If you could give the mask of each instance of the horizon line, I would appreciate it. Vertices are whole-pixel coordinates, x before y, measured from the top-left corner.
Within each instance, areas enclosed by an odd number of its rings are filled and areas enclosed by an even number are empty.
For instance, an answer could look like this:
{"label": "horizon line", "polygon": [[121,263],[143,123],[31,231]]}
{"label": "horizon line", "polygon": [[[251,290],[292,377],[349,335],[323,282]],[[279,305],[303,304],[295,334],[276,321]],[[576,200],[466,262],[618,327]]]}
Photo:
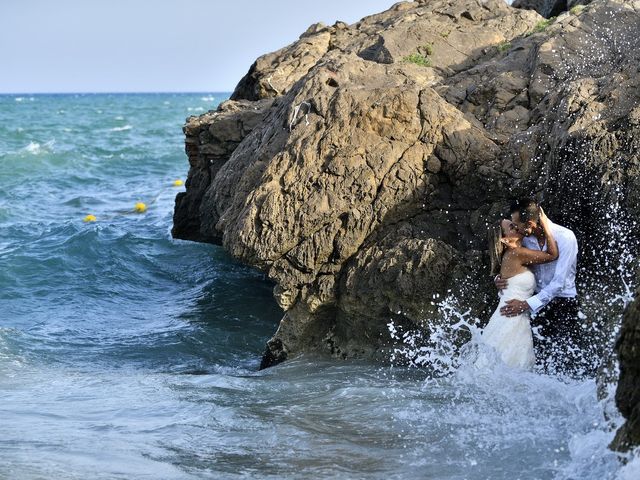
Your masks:
{"label": "horizon line", "polygon": [[165,91],[74,91],[64,92],[66,91],[58,92],[0,92],[0,96],[36,95],[87,95],[110,94],[229,94],[233,93],[233,90],[186,90],[182,91],[176,90],[169,90]]}

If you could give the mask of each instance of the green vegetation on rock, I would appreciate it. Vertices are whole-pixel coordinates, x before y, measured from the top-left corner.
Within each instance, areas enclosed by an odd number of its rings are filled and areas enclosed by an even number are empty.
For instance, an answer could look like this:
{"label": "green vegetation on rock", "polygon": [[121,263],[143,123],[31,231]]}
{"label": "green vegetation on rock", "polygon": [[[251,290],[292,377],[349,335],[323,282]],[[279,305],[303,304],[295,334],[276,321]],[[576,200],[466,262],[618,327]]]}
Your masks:
{"label": "green vegetation on rock", "polygon": [[431,59],[419,53],[416,53],[403,57],[403,61],[413,63],[420,66],[427,67],[433,66],[432,65]]}
{"label": "green vegetation on rock", "polygon": [[527,34],[527,36],[537,33],[539,33],[543,32],[555,21],[557,17],[550,17],[552,18],[542,20],[537,23],[534,27],[532,31]]}
{"label": "green vegetation on rock", "polygon": [[511,43],[507,41],[508,42],[503,42],[498,45],[498,51],[502,53],[511,49],[512,45]]}
{"label": "green vegetation on rock", "polygon": [[434,53],[434,49],[432,44],[426,44],[421,47],[421,48],[425,53],[426,56],[429,56],[433,54]]}

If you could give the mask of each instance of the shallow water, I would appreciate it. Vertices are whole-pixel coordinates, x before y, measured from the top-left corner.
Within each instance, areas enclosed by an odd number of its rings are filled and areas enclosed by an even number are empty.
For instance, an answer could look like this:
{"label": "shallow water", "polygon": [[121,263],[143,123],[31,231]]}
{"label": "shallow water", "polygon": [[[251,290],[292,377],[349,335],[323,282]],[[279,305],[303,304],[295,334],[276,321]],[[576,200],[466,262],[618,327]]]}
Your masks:
{"label": "shallow water", "polygon": [[[593,380],[575,381],[505,370],[489,373],[463,368],[448,378],[430,379],[419,369],[382,367],[360,362],[337,362],[308,354],[266,371],[256,371],[265,344],[281,315],[271,296],[271,286],[263,275],[235,263],[220,247],[173,240],[170,235],[175,179],[185,179],[187,167],[181,128],[185,116],[213,108],[225,95],[205,94],[0,96],[0,427],[0,478],[34,479],[243,478],[353,478],[516,479],[578,479],[638,478],[638,459],[624,468],[606,447],[613,434],[604,419]],[[128,213],[139,200],[150,204],[145,214]],[[99,218],[95,224],[81,221],[89,212]]]}

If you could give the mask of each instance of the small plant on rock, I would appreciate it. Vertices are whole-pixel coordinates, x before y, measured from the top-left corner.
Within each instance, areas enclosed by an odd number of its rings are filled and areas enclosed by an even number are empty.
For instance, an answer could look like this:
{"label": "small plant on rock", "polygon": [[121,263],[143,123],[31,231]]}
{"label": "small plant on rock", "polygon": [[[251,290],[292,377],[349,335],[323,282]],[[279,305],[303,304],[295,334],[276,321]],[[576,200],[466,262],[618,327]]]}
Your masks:
{"label": "small plant on rock", "polygon": [[413,63],[420,66],[427,67],[433,66],[432,65],[431,59],[419,53],[416,53],[403,57],[403,59],[406,62]]}
{"label": "small plant on rock", "polygon": [[506,41],[501,43],[497,46],[499,52],[502,53],[511,49],[512,45],[510,42]]}
{"label": "small plant on rock", "polygon": [[529,33],[529,35],[536,33],[540,33],[545,31],[556,19],[556,17],[551,17],[551,18],[539,21],[535,26],[532,32]]}
{"label": "small plant on rock", "polygon": [[422,52],[423,51],[425,52],[423,53],[427,56],[433,55],[434,51],[434,48],[432,44],[426,44],[421,47]]}
{"label": "small plant on rock", "polygon": [[580,14],[584,9],[586,7],[583,5],[575,5],[569,10],[571,14],[576,15]]}

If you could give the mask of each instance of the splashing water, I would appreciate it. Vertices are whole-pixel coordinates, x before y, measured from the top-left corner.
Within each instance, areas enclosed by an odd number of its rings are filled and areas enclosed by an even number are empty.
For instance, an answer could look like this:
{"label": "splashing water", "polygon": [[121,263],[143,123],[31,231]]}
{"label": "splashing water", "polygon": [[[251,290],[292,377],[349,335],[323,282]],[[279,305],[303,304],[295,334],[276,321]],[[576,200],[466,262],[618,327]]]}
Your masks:
{"label": "splashing water", "polygon": [[[637,223],[626,215],[623,208],[624,194],[621,187],[613,187],[602,215],[607,227],[598,241],[598,256],[589,263],[580,265],[579,294],[582,298],[580,317],[584,335],[589,338],[585,348],[569,352],[581,367],[577,379],[561,375],[555,377],[533,372],[515,371],[502,364],[498,355],[482,342],[480,326],[484,323],[466,311],[455,296],[450,295],[438,304],[440,319],[421,328],[403,329],[392,320],[388,324],[390,335],[397,345],[391,356],[392,363],[421,371],[426,376],[425,383],[429,388],[446,384],[460,392],[459,398],[466,397],[483,416],[494,407],[497,398],[503,401],[503,417],[493,416],[493,420],[500,424],[504,435],[523,423],[519,413],[524,408],[530,408],[529,416],[536,420],[526,427],[536,435],[556,437],[557,444],[545,452],[537,450],[540,455],[561,454],[564,459],[554,459],[547,472],[537,471],[531,478],[571,479],[575,478],[622,479],[640,478],[640,448],[625,455],[614,454],[608,447],[623,420],[615,405],[615,392],[619,371],[617,359],[612,352],[621,324],[623,311],[634,298],[638,243],[633,232],[637,232]],[[472,431],[476,422],[465,417]],[[598,382],[589,376],[597,369]],[[479,356],[485,359],[484,365],[477,365]],[[555,419],[546,424],[548,414]],[[559,410],[564,410],[564,415],[556,416]],[[520,391],[529,393],[520,397]],[[564,436],[558,432],[564,428]]]}
{"label": "splashing water", "polygon": [[442,317],[442,321],[432,324],[427,324],[424,329],[416,329],[404,331],[392,320],[387,324],[391,338],[397,342],[397,346],[393,350],[390,356],[390,362],[407,364],[411,367],[427,368],[432,376],[437,377],[449,375],[457,371],[460,366],[459,341],[460,335],[464,329],[471,335],[470,345],[481,345],[480,339],[479,319],[471,317],[470,311],[460,313],[451,295],[438,304]]}
{"label": "splashing water", "polygon": [[[504,435],[504,442],[517,452],[520,461],[533,449],[539,455],[547,456],[552,462],[529,477],[520,473],[518,478],[593,479],[617,479],[636,478],[640,473],[640,448],[622,456],[607,448],[624,420],[615,407],[615,382],[605,378],[599,390],[593,378],[544,375],[538,372],[514,369],[503,364],[498,354],[482,341],[482,321],[471,316],[470,311],[461,311],[458,301],[452,294],[437,304],[442,320],[422,328],[404,329],[391,320],[388,324],[390,336],[397,343],[391,355],[392,364],[408,366],[424,375],[424,390],[429,391],[446,387],[456,392],[454,403],[460,417],[459,428],[466,430],[463,440],[453,437],[465,448],[476,440],[480,450],[490,456],[497,447],[496,437]],[[573,352],[585,357],[585,363],[593,362],[589,352]],[[450,413],[439,412],[437,418],[450,422]],[[611,303],[617,302],[627,294],[624,290],[621,297],[611,297]],[[475,455],[469,466],[476,466],[479,459]],[[509,478],[502,470],[495,478]],[[630,258],[622,254],[619,261],[626,262]],[[606,331],[613,336],[617,329]],[[630,286],[622,281],[626,291]]]}
{"label": "splashing water", "polygon": [[[624,467],[617,454],[607,449],[623,419],[612,406],[615,389],[610,388],[607,398],[598,401],[595,381],[591,379],[578,380],[565,377],[555,377],[511,368],[503,364],[497,354],[482,342],[478,326],[466,318],[453,324],[471,333],[471,339],[461,347],[456,346],[456,337],[442,328],[434,328],[423,337],[416,332],[400,334],[392,321],[388,325],[394,339],[402,341],[403,345],[395,350],[395,363],[408,363],[424,376],[422,389],[426,395],[437,396],[444,391],[451,393],[449,408],[431,408],[429,414],[414,412],[408,416],[418,425],[430,422],[429,431],[443,429],[449,432],[448,442],[453,442],[470,469],[482,468],[486,477],[471,476],[467,478],[510,478],[599,479],[632,478],[640,473],[638,460],[640,451],[622,456],[630,462]],[[430,354],[424,344],[437,345],[435,354]],[[516,465],[528,465],[526,472]],[[447,359],[449,352],[458,352]],[[480,356],[485,362],[477,362]]]}

